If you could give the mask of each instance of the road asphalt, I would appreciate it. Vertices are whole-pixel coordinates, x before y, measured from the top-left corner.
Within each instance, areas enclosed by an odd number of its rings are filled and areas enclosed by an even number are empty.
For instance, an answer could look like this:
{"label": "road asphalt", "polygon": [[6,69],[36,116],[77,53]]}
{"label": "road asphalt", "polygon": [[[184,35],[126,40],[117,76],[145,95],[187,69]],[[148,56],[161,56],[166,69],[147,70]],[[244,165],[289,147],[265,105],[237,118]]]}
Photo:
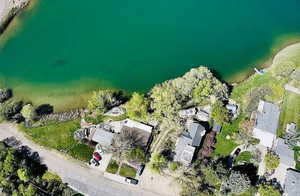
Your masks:
{"label": "road asphalt", "polygon": [[34,143],[30,140],[25,137],[14,125],[10,124],[0,124],[0,140],[13,136],[18,140],[22,142],[21,146],[22,145],[26,145],[30,147],[33,151],[37,151],[39,154],[43,163],[46,164],[49,170],[57,174],[62,178],[63,182],[68,183],[70,187],[85,195],[90,196],[160,196],[160,194],[155,193],[149,190],[145,190],[138,186],[121,184],[103,177],[103,173],[102,173],[83,164],[74,160],[66,158],[65,156],[53,150],[47,149],[38,145]]}

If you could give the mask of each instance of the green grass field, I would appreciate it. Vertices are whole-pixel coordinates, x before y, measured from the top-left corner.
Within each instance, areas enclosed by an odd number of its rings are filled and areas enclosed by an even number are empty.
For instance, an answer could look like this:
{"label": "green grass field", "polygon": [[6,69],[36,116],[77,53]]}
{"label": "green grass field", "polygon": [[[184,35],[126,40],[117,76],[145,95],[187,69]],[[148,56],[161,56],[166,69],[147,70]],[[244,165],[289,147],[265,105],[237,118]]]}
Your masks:
{"label": "green grass field", "polygon": [[297,124],[297,127],[300,127],[300,95],[290,92],[286,92],[285,95],[281,109],[281,113],[280,118],[278,133],[279,136],[283,136],[285,131],[286,127],[287,124],[293,122]]}
{"label": "green grass field", "polygon": [[136,172],[138,171],[134,168],[128,165],[123,163],[120,170],[119,175],[124,177],[128,177],[135,178],[136,176]]}
{"label": "green grass field", "polygon": [[110,160],[109,164],[106,169],[107,172],[114,174],[116,174],[119,168],[119,167],[118,163],[114,160],[112,160],[114,159]]}
{"label": "green grass field", "polygon": [[235,159],[236,163],[242,162],[246,162],[249,163],[251,161],[252,157],[252,156],[251,152],[247,151],[243,151],[245,152],[241,152],[237,158]]}
{"label": "green grass field", "polygon": [[61,151],[66,151],[66,153],[77,159],[84,161],[90,160],[93,149],[85,144],[80,144],[73,139],[73,134],[76,130],[80,128],[79,120],[73,120],[75,121],[70,121],[51,125],[43,127],[31,128],[26,128],[21,125],[21,130],[23,130],[27,136],[35,142],[42,146],[52,148]]}

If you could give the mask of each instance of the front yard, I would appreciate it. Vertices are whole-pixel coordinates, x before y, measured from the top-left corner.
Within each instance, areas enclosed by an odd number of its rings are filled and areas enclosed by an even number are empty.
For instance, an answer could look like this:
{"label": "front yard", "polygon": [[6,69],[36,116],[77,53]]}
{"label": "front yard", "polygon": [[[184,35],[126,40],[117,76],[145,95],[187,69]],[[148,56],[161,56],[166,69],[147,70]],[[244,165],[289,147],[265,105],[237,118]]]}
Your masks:
{"label": "front yard", "polygon": [[[106,171],[113,174],[117,174],[124,177],[128,177],[135,178],[136,176],[137,169],[130,166],[124,163],[123,162],[120,169],[120,165],[117,163],[118,162],[112,159],[109,164],[107,168],[106,167]],[[119,174],[118,172],[119,169]]]}
{"label": "front yard", "polygon": [[52,148],[64,152],[77,159],[84,161],[89,161],[92,153],[94,149],[87,145],[81,144],[74,140],[73,134],[76,130],[80,128],[79,120],[74,120],[72,121],[64,122],[51,125],[47,126],[32,128],[26,128],[23,126],[21,126],[21,130],[32,140],[42,146]]}

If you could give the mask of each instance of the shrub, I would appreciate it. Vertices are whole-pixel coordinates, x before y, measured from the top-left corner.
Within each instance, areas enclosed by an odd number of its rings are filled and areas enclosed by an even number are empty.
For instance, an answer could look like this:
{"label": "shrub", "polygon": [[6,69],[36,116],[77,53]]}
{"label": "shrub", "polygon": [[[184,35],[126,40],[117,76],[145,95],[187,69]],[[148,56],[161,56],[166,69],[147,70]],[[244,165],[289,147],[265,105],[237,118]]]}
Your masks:
{"label": "shrub", "polygon": [[130,161],[134,161],[142,163],[146,162],[145,155],[145,153],[141,148],[137,147],[138,148],[133,148],[132,151],[131,149],[127,155],[127,157]]}
{"label": "shrub", "polygon": [[168,164],[168,168],[172,171],[174,172],[175,171],[179,168],[179,164],[176,162],[169,162]]}
{"label": "shrub", "polygon": [[212,111],[211,115],[213,120],[217,122],[217,123],[222,125],[228,122],[229,120],[229,115],[228,110],[224,107],[222,102],[221,101],[217,101],[217,102],[213,104]]}
{"label": "shrub", "polygon": [[151,158],[150,160],[149,167],[152,173],[155,173],[160,174],[162,169],[166,166],[167,162],[165,158],[159,154],[157,153],[153,153]]}
{"label": "shrub", "polygon": [[269,152],[265,155],[264,160],[264,162],[267,170],[273,170],[277,168],[279,166],[280,160],[279,156],[273,153]]}
{"label": "shrub", "polygon": [[221,188],[222,193],[227,194],[241,194],[248,190],[251,186],[251,182],[248,176],[237,171],[232,171],[230,175],[228,180],[224,182]]}
{"label": "shrub", "polygon": [[261,185],[259,188],[258,193],[259,191],[260,196],[281,196],[281,192],[280,194],[279,190],[276,189],[272,186],[265,185]]}

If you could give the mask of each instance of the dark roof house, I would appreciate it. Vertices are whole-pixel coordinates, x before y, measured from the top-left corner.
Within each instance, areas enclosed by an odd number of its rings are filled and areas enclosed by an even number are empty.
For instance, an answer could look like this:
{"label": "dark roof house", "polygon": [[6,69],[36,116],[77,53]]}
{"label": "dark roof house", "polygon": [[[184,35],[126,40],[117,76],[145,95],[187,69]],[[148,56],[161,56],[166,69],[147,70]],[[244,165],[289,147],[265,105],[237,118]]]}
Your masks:
{"label": "dark roof house", "polygon": [[205,134],[206,130],[203,126],[199,124],[194,122],[195,123],[192,123],[188,129],[181,133],[176,143],[174,161],[180,162],[185,165],[186,165],[190,164],[193,158],[196,148],[200,146],[202,139]]}

